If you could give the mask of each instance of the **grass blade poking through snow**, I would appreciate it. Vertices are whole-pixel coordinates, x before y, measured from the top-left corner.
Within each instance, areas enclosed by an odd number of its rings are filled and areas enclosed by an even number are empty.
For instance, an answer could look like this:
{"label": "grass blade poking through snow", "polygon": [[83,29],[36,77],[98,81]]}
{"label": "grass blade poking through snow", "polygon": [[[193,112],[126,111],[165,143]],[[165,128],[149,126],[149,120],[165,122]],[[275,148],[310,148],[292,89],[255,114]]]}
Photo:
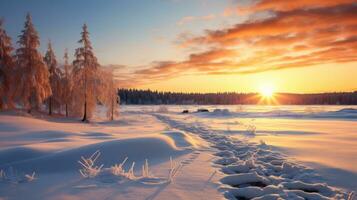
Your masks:
{"label": "grass blade poking through snow", "polygon": [[146,159],[145,158],[145,163],[142,167],[142,177],[145,178],[149,178],[150,177],[149,168],[148,160]]}
{"label": "grass blade poking through snow", "polygon": [[129,170],[127,174],[126,173],[127,178],[132,180],[136,179],[134,172],[134,170],[135,162],[133,162],[130,169]]}
{"label": "grass blade poking through snow", "polygon": [[112,174],[118,176],[125,176],[125,171],[123,167],[123,166],[126,162],[128,159],[128,157],[126,157],[123,161],[123,162],[118,165],[118,164],[113,165],[110,169]]}
{"label": "grass blade poking through snow", "polygon": [[174,177],[178,171],[181,166],[181,164],[177,164],[179,163],[173,161],[171,155],[170,158],[170,169],[169,171],[168,182],[172,182]]}
{"label": "grass blade poking through snow", "polygon": [[95,167],[95,163],[101,154],[99,150],[96,151],[96,152],[92,154],[89,158],[82,157],[80,158],[82,159],[77,162],[82,165],[82,169],[79,170],[79,171],[83,177],[87,178],[91,178],[97,176],[100,172],[103,166],[104,165],[96,166]]}
{"label": "grass blade poking through snow", "polygon": [[34,171],[31,175],[27,174],[25,174],[25,177],[27,182],[31,182],[35,180],[36,179],[38,178],[35,177],[35,173]]}
{"label": "grass blade poking through snow", "polygon": [[4,170],[1,169],[0,172],[0,180],[5,180],[6,176]]}
{"label": "grass blade poking through snow", "polygon": [[[182,166],[181,163],[174,162],[171,156],[170,158],[170,167],[168,177],[156,177],[150,172],[148,159],[147,158],[142,166],[142,175],[138,177],[134,174],[135,161],[132,164],[128,171],[124,170],[124,165],[128,159],[127,157],[119,164],[114,165],[109,168],[103,168],[103,165],[98,166],[96,163],[97,159],[99,158],[101,154],[99,150],[98,150],[91,155],[91,156],[87,158],[82,156],[78,163],[83,167],[79,171],[81,175],[85,178],[93,178],[98,176],[104,175],[108,173],[115,176],[122,177],[128,180],[133,181],[138,181],[145,184],[159,184],[170,183],[172,182],[180,167]],[[31,175],[26,175],[27,181],[31,181],[35,179],[35,172]],[[0,178],[5,175],[1,170],[0,172]]]}
{"label": "grass blade poking through snow", "polygon": [[8,169],[10,170],[9,173],[7,173],[3,170],[0,170],[0,181],[2,181],[15,184],[21,183],[25,183],[34,181],[34,180],[38,179],[35,175],[37,174],[34,172],[31,174],[26,174],[18,175],[12,168]]}

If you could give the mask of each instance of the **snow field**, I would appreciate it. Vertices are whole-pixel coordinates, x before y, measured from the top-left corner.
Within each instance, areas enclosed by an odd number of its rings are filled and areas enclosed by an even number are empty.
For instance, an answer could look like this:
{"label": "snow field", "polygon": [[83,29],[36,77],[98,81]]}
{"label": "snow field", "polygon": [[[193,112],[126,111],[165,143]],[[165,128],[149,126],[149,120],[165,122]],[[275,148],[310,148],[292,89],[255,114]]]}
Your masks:
{"label": "snow field", "polygon": [[[208,199],[322,199],[354,199],[354,194],[327,184],[315,170],[292,160],[264,142],[254,143],[235,137],[225,132],[213,130],[193,115],[183,115],[163,110],[159,112],[126,112],[121,121],[105,122],[97,121],[86,125],[55,119],[35,119],[29,116],[21,117],[17,115],[0,115],[1,120],[0,177],[0,198],[12,199],[59,199],[201,199],[203,192]],[[250,135],[252,130],[247,127],[247,133],[241,132],[245,135]]]}
{"label": "snow field", "polygon": [[213,161],[213,165],[219,168],[226,175],[220,181],[222,184],[220,188],[224,195],[228,199],[309,199],[313,200],[328,199],[343,199],[354,198],[342,189],[332,187],[321,181],[321,178],[314,170],[294,162],[290,161],[282,154],[273,150],[268,146],[263,143],[259,144],[251,143],[210,131],[205,127],[200,126],[199,122],[191,123],[170,118],[170,115],[154,114],[157,118],[172,126],[171,127],[196,134],[208,141],[216,151],[215,155],[216,159]]}

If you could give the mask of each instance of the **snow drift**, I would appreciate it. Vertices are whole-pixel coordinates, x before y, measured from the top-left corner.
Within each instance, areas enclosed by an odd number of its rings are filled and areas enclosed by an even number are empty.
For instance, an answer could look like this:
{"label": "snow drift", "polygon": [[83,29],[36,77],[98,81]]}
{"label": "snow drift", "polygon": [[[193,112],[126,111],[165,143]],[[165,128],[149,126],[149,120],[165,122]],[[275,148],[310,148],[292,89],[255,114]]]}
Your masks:
{"label": "snow drift", "polygon": [[142,163],[145,159],[149,159],[152,164],[165,160],[169,160],[170,156],[178,156],[188,152],[188,149],[181,149],[181,146],[191,146],[192,142],[182,137],[177,143],[180,146],[176,146],[175,140],[169,137],[154,135],[156,136],[115,140],[88,145],[82,147],[46,154],[29,149],[19,148],[15,150],[6,150],[0,151],[0,155],[7,155],[7,157],[13,157],[24,152],[28,154],[32,154],[33,159],[21,160],[15,159],[14,162],[7,162],[6,164],[0,165],[0,169],[5,169],[11,167],[17,170],[25,172],[30,172],[35,171],[39,173],[52,173],[77,171],[78,167],[78,163],[77,162],[80,157],[90,155],[97,150],[101,150],[102,156],[98,159],[98,163],[102,163],[105,166],[110,166],[120,162],[128,156],[130,162]]}

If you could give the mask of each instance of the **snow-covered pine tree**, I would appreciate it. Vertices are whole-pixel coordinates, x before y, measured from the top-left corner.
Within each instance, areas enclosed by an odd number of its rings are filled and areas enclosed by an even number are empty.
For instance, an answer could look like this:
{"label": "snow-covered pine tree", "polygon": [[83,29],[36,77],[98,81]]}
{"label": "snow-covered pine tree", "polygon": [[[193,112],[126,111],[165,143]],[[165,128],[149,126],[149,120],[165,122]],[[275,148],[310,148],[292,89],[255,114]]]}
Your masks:
{"label": "snow-covered pine tree", "polygon": [[73,111],[77,113],[83,115],[82,121],[87,121],[91,116],[96,106],[97,100],[97,95],[100,91],[101,81],[97,74],[99,66],[97,59],[94,54],[89,37],[89,33],[86,24],[83,24],[83,29],[81,33],[81,38],[78,42],[82,47],[77,48],[75,52],[75,59],[73,62],[73,79],[74,83],[73,92],[73,96],[74,100],[72,101]]}
{"label": "snow-covered pine tree", "polygon": [[26,109],[27,107],[29,114],[33,108],[38,108],[43,102],[46,99],[51,95],[51,89],[49,81],[49,73],[47,68],[44,62],[41,54],[38,50],[40,43],[38,34],[34,27],[30,14],[27,14],[25,24],[21,34],[20,34],[18,43],[19,47],[16,51],[17,65],[21,71],[20,88],[19,94],[21,99],[21,102]]}
{"label": "snow-covered pine tree", "polygon": [[11,41],[11,39],[7,34],[4,28],[3,27],[3,19],[0,19],[0,110],[4,109],[5,104],[9,107],[13,107],[13,90],[10,90],[14,87],[11,85],[16,84],[12,81],[15,79],[12,77],[16,75],[13,73],[14,67],[14,59],[12,53],[13,49]]}
{"label": "snow-covered pine tree", "polygon": [[62,89],[63,87],[62,94],[62,100],[65,105],[65,113],[67,118],[69,114],[69,110],[68,109],[71,102],[72,92],[72,87],[73,87],[71,75],[71,66],[69,63],[69,58],[67,49],[66,48],[64,55],[64,74],[62,78]]}
{"label": "snow-covered pine tree", "polygon": [[61,105],[62,87],[61,79],[62,77],[62,73],[60,69],[58,67],[56,57],[54,52],[52,46],[51,42],[49,40],[47,51],[45,55],[44,60],[48,68],[49,73],[49,77],[51,88],[52,94],[48,99],[48,105],[49,115],[52,115],[53,109],[55,108],[59,109]]}

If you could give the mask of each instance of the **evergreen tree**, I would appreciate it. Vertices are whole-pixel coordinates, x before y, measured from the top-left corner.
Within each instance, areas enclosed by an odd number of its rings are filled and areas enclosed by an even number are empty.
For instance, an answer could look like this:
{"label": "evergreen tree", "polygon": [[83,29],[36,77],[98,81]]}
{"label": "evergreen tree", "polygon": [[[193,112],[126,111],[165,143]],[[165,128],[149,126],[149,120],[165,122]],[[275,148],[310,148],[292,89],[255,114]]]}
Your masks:
{"label": "evergreen tree", "polygon": [[13,79],[14,81],[13,77],[17,74],[13,73],[14,68],[14,59],[12,55],[13,48],[12,46],[11,39],[7,34],[4,28],[3,27],[3,19],[0,19],[0,110],[4,108],[5,104],[5,102],[8,106],[12,107],[13,103],[12,92],[10,89],[13,88],[13,84],[17,84],[12,81]]}
{"label": "evergreen tree", "polygon": [[62,89],[63,87],[62,94],[62,100],[65,105],[65,113],[67,118],[69,114],[69,110],[68,109],[71,102],[72,92],[72,87],[73,87],[71,75],[71,67],[68,60],[69,60],[68,53],[67,49],[65,50],[64,59],[64,74],[62,80]]}
{"label": "evergreen tree", "polygon": [[20,36],[18,41],[19,47],[16,51],[17,64],[21,73],[20,85],[21,87],[19,92],[20,94],[22,104],[27,108],[29,113],[34,107],[38,108],[41,103],[48,97],[51,95],[51,89],[49,81],[49,74],[48,70],[38,49],[40,43],[38,34],[34,27],[30,14],[27,14],[25,23],[24,28]]}
{"label": "evergreen tree", "polygon": [[49,77],[51,88],[52,94],[48,99],[48,105],[49,115],[51,115],[53,111],[53,108],[60,108],[61,102],[61,98],[62,88],[61,81],[62,73],[58,67],[57,62],[52,46],[51,42],[49,42],[47,51],[45,55],[44,60],[47,65],[49,73]]}
{"label": "evergreen tree", "polygon": [[75,50],[75,59],[73,62],[73,80],[75,83],[73,89],[74,91],[72,96],[76,99],[73,102],[73,107],[74,111],[83,115],[82,121],[87,121],[91,116],[96,106],[97,100],[97,95],[99,92],[100,83],[100,79],[97,75],[99,65],[93,51],[89,37],[89,33],[86,24],[84,24],[83,29],[81,33],[81,38],[78,42],[81,46]]}

